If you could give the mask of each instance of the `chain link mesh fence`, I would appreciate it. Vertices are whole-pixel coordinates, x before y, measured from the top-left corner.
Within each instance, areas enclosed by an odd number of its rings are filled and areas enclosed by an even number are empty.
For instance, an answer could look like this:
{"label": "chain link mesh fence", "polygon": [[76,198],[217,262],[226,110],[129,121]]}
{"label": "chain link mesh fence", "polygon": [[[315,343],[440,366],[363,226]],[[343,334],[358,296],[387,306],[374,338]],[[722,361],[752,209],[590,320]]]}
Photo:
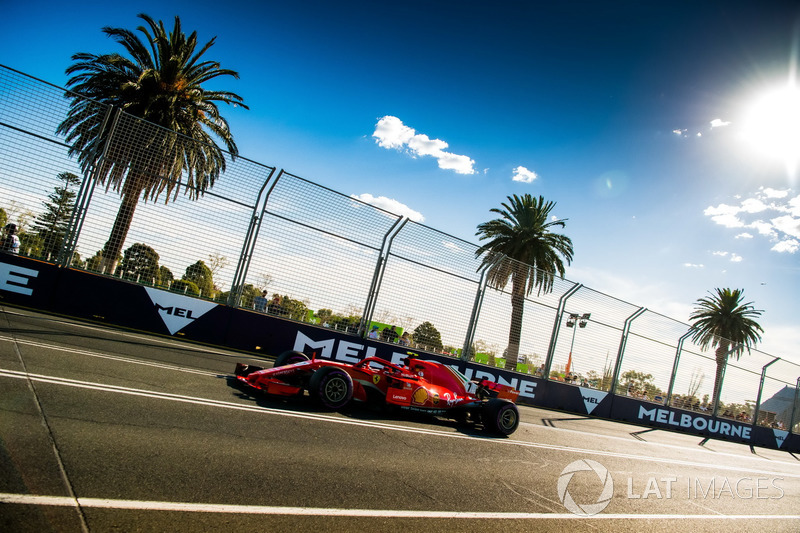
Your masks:
{"label": "chain link mesh fence", "polygon": [[[382,340],[503,368],[518,354],[514,371],[639,398],[656,403],[794,431],[800,430],[800,366],[755,350],[727,359],[718,405],[712,401],[719,367],[713,350],[703,351],[689,339],[688,325],[564,279],[554,278],[551,291],[515,291],[514,276],[531,268],[504,258],[509,275],[505,284],[487,275],[477,246],[294,175],[223,151],[210,151],[208,146],[8,68],[0,67],[0,222],[19,225],[23,255],[200,297],[362,336],[376,328]],[[195,157],[211,157],[219,156],[220,174],[192,172]],[[76,98],[93,120],[67,120]],[[121,239],[118,257],[102,257],[116,234]],[[125,225],[125,208],[131,216],[129,227],[115,234],[114,226]]]}

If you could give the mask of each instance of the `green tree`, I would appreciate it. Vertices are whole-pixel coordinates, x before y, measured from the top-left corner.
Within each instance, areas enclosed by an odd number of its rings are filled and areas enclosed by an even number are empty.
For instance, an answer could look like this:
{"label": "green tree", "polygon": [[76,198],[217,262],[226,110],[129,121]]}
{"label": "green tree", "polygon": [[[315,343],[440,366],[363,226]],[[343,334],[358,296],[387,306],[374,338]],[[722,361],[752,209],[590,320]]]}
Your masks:
{"label": "green tree", "polygon": [[[212,186],[226,167],[225,155],[214,139],[220,139],[234,159],[239,153],[227,122],[219,113],[218,102],[246,108],[241,97],[231,92],[207,89],[204,85],[217,78],[226,76],[239,77],[235,71],[221,68],[218,62],[200,59],[215,42],[215,37],[198,49],[197,32],[185,35],[176,15],[172,31],[168,32],[161,21],[157,22],[147,15],[139,14],[146,25],[137,27],[144,40],[128,29],[105,27],[102,31],[125,49],[129,58],[117,53],[105,54],[77,53],[72,56],[73,64],[67,68],[70,105],[68,116],[57,128],[70,145],[70,155],[76,155],[84,172],[94,165],[99,182],[121,194],[122,202],[103,253],[102,272],[113,273],[140,198],[155,201],[163,195],[165,203],[176,199],[181,188],[191,199],[196,199]],[[110,139],[111,123],[104,121],[109,104],[133,116],[144,119],[167,130],[152,128],[142,137],[137,139],[114,137]],[[197,142],[186,142],[173,131]]]}
{"label": "green tree", "polygon": [[[260,295],[261,291],[251,284],[245,284],[243,287],[241,296],[240,307],[249,309],[253,307],[253,301],[255,297]],[[230,295],[230,291],[226,291],[218,294],[214,299],[219,302],[227,303]],[[238,286],[234,286],[234,292],[238,290]]]}
{"label": "green tree", "polygon": [[77,251],[73,253],[71,264],[72,267],[80,269],[86,269],[86,261],[82,260],[82,259],[80,255]]}
{"label": "green tree", "polygon": [[34,257],[42,257],[43,241],[39,235],[22,230],[18,234],[20,241],[20,247],[19,254]]}
{"label": "green tree", "polygon": [[416,345],[422,346],[437,351],[442,351],[443,345],[440,332],[434,327],[432,323],[425,321],[416,328],[413,333],[413,338]]}
{"label": "green tree", "polygon": [[32,232],[38,235],[43,244],[41,256],[48,261],[57,258],[68,228],[69,222],[75,207],[76,193],[70,188],[80,184],[82,180],[76,175],[69,172],[61,172],[57,177],[63,184],[55,187],[53,192],[48,197],[48,201],[43,202],[45,211],[33,221]]}
{"label": "green tree", "polygon": [[182,279],[193,282],[199,289],[203,297],[209,298],[213,298],[214,290],[213,276],[211,271],[205,263],[201,259],[194,264],[190,265],[186,270]]}
{"label": "green tree", "polygon": [[174,276],[170,269],[163,265],[159,267],[159,274],[158,278],[159,280],[159,284],[165,287],[169,287],[174,280]]}
{"label": "green tree", "polygon": [[334,316],[334,312],[330,309],[319,309],[315,314],[318,320],[320,325],[327,323],[331,324],[330,321]]}
{"label": "green tree", "polygon": [[762,327],[755,321],[763,311],[754,309],[752,302],[743,303],[744,291],[740,289],[716,288],[714,292],[709,292],[709,297],[701,298],[696,301],[696,307],[690,316],[692,339],[701,349],[715,348],[716,369],[714,387],[712,397],[712,406],[718,402],[724,372],[729,356],[738,360],[745,350],[749,353],[752,347],[761,340]]}
{"label": "green tree", "polygon": [[175,292],[195,296],[200,296],[200,290],[195,283],[185,280],[176,280],[172,285],[170,289],[173,292]]}
{"label": "green tree", "polygon": [[123,278],[134,281],[151,284],[161,284],[159,265],[158,266],[159,254],[151,247],[141,243],[137,243],[125,250],[122,261],[120,263],[120,273]]}
{"label": "green tree", "polygon": [[283,296],[281,300],[281,316],[298,321],[307,321],[309,314],[307,305],[302,301],[290,298],[287,296]]}
{"label": "green tree", "polygon": [[475,251],[477,257],[482,256],[481,268],[488,267],[488,285],[502,291],[511,280],[511,312],[505,368],[515,370],[519,354],[525,299],[536,287],[540,294],[552,291],[555,275],[563,277],[565,269],[564,260],[569,265],[573,256],[572,240],[568,237],[551,231],[553,227],[565,227],[566,220],[551,220],[551,213],[556,204],[552,202],[546,202],[541,195],[536,199],[529,194],[508,196],[508,203],[501,203],[502,209],[494,208],[490,210],[501,217],[478,225],[476,234],[481,241],[489,240]]}

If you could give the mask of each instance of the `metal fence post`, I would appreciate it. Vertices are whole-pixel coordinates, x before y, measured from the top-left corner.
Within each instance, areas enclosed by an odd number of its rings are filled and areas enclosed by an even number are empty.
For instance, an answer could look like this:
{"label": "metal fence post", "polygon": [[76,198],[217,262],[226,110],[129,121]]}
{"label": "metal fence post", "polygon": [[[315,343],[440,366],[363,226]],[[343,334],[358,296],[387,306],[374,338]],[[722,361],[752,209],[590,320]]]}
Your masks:
{"label": "metal fence post", "polygon": [[565,301],[584,286],[581,284],[575,284],[560,297],[558,306],[556,310],[556,315],[546,358],[542,377],[545,379],[549,379],[551,369],[559,331],[566,302]]}
{"label": "metal fence post", "polygon": [[798,404],[800,404],[800,378],[797,378],[794,399],[790,418],[789,431],[795,433],[794,429],[796,417],[800,415],[798,407]]}
{"label": "metal fence post", "polygon": [[475,298],[469,322],[467,334],[464,343],[460,359],[463,361],[470,361],[471,351],[480,311],[485,294],[486,288],[486,274],[488,269],[488,265],[483,266],[478,284],[478,289]]}
{"label": "metal fence post", "polygon": [[403,217],[395,221],[395,222],[384,235],[377,263],[374,271],[359,328],[358,334],[363,337],[367,332],[368,327],[372,319],[379,289],[381,284],[388,256],[388,251],[391,247],[392,241],[408,221],[408,218]]}
{"label": "metal fence post", "polygon": [[615,393],[618,382],[623,357],[631,324],[635,319],[646,311],[646,308],[642,307],[626,319],[623,326],[623,331],[616,359],[614,372],[610,386],[610,392]]}
{"label": "metal fence post", "polygon": [[694,330],[690,330],[680,337],[677,345],[676,352],[666,398],[666,406],[670,405],[672,395],[677,374],[683,344],[688,337],[691,336]]}
{"label": "metal fence post", "polygon": [[[254,204],[251,219],[247,229],[239,258],[235,269],[227,304],[237,308],[240,304],[246,278],[252,258],[253,251],[263,220],[270,194],[283,173],[283,168],[279,173],[262,202],[261,198],[275,171],[274,167],[270,172],[259,191]],[[258,213],[259,205],[261,205],[261,210],[260,214]]]}
{"label": "metal fence post", "polygon": [[758,422],[758,417],[760,410],[760,406],[763,390],[767,369],[770,366],[781,359],[776,357],[773,360],[762,367],[762,371],[760,381],[753,417],[753,425],[756,425]]}

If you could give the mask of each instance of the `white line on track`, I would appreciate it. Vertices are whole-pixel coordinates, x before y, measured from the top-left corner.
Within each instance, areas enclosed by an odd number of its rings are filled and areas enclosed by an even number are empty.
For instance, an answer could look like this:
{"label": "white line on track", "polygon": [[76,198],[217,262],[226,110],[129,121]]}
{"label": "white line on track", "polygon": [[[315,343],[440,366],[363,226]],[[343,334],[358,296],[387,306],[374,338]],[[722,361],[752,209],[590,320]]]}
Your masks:
{"label": "white line on track", "polygon": [[800,520],[800,515],[754,515],[686,514],[676,515],[654,514],[597,514],[590,517],[566,513],[522,513],[398,510],[289,507],[167,502],[81,498],[76,499],[65,497],[0,493],[0,503],[13,504],[56,506],[71,506],[79,505],[84,508],[156,511],[275,515],[356,517],[381,518],[470,519],[506,519],[519,520],[550,519],[565,520],[582,519],[607,520],[636,519],[670,521],[681,519],[710,520]]}
{"label": "white line on track", "polygon": [[633,454],[580,448],[560,445],[535,443],[508,439],[489,438],[449,432],[427,428],[419,428],[373,421],[348,419],[324,414],[288,411],[259,406],[194,397],[161,392],[95,383],[4,369],[0,369],[0,377],[27,379],[38,382],[135,396],[244,411],[354,426],[459,439],[476,440],[495,445],[508,445],[587,455],[618,458],[641,461],[730,471],[772,475],[781,477],[800,478],[800,473],[782,472],[738,466],[719,465],[702,462],[645,456]]}
{"label": "white line on track", "polygon": [[140,365],[179,371],[183,372],[217,377],[219,373],[195,369],[168,364],[122,356],[118,356],[92,351],[69,348],[62,346],[34,341],[22,340],[0,335],[0,341],[16,342],[16,344],[41,348],[65,352],[69,354],[80,355]]}

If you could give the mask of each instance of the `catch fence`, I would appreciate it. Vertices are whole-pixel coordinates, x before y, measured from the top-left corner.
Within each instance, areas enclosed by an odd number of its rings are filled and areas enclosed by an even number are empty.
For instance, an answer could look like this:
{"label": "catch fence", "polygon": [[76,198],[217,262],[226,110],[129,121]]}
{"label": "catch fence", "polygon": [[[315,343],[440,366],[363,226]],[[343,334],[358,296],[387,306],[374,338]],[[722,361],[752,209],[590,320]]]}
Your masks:
{"label": "catch fence", "polygon": [[[6,67],[0,67],[0,222],[15,222],[21,229],[22,255],[218,301],[364,336],[376,325],[380,332],[394,326],[397,336],[386,333],[388,342],[398,342],[408,332],[412,348],[443,353],[495,366],[505,366],[513,308],[511,283],[502,288],[490,285],[477,252],[478,246],[276,168],[222,151],[225,169],[210,184],[202,173],[173,172],[176,153],[208,152],[209,147],[100,103],[81,101],[96,119],[64,127],[76,94]],[[689,325],[565,279],[555,278],[552,292],[534,291],[525,297],[516,371],[697,411],[794,431],[800,430],[800,365],[754,350],[725,364],[718,403],[711,402],[718,368],[714,352],[701,350],[689,337]],[[122,209],[134,209],[118,257],[103,257]],[[125,189],[137,179],[148,182],[144,189]],[[139,202],[124,202],[125,194]]]}

